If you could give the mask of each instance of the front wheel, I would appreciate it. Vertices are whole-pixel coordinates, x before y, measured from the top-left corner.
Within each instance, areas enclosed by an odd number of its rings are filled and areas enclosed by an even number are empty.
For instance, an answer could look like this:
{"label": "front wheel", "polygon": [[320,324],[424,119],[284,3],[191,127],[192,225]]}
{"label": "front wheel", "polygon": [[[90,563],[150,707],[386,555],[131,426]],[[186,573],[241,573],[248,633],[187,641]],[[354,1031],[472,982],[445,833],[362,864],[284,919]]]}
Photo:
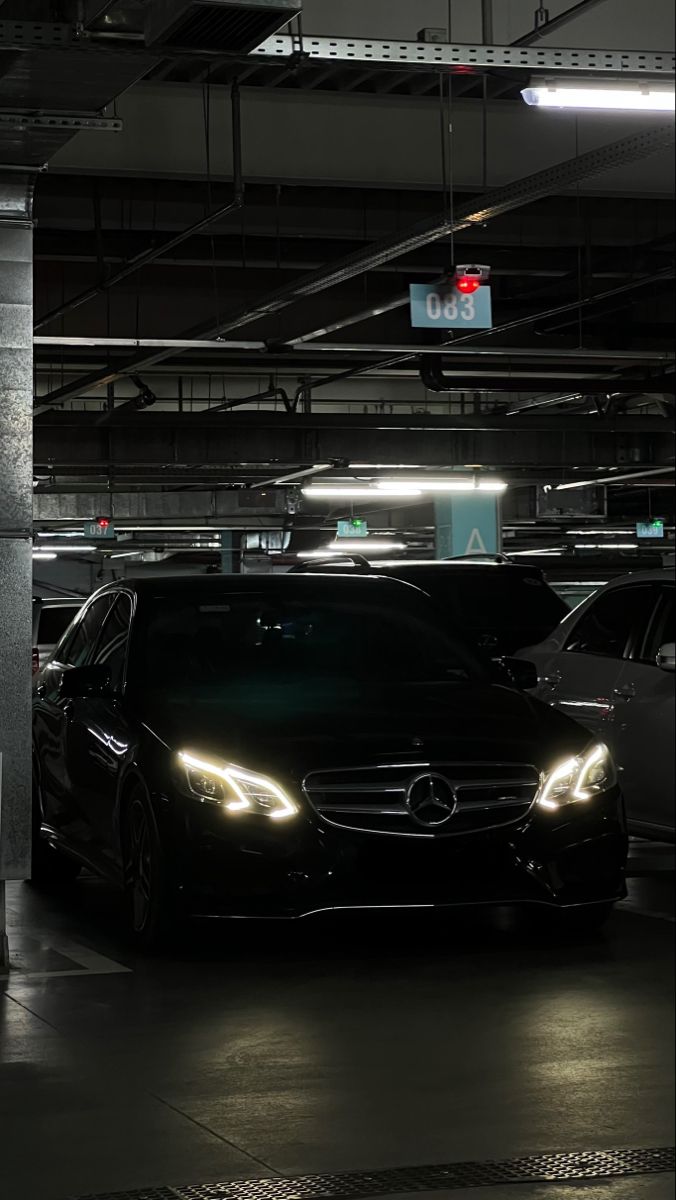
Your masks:
{"label": "front wheel", "polygon": [[128,927],[132,940],[141,947],[147,949],[164,945],[175,927],[177,919],[176,898],[171,884],[168,863],[160,839],[154,814],[144,786],[140,782],[135,784],[128,800],[125,812],[123,843],[125,903]]}

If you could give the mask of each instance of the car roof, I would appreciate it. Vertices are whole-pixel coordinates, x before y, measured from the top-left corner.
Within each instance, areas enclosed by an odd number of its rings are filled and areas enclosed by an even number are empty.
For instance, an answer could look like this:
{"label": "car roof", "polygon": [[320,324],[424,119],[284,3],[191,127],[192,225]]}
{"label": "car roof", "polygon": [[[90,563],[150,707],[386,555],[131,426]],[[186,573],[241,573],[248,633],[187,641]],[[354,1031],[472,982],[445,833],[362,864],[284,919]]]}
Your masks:
{"label": "car roof", "polygon": [[196,588],[215,591],[227,587],[229,591],[256,592],[286,590],[290,592],[315,591],[323,584],[333,590],[337,587],[352,590],[372,590],[374,595],[376,585],[401,593],[402,591],[419,596],[425,595],[414,586],[402,580],[371,574],[366,575],[352,574],[323,573],[319,572],[305,574],[270,574],[234,575],[230,574],[165,576],[153,578],[132,578],[116,584],[107,585],[102,591],[126,589],[134,591],[139,597],[150,596],[162,592],[172,591],[178,594],[184,591],[192,591]]}
{"label": "car roof", "polygon": [[295,574],[342,573],[348,574],[361,572],[386,572],[388,577],[405,572],[415,574],[427,572],[471,573],[492,572],[497,570],[530,575],[543,573],[537,565],[487,560],[483,558],[475,562],[467,559],[457,560],[379,560],[375,562],[355,562],[350,566],[344,563],[319,562],[315,568],[311,563],[303,565],[303,571],[293,572]]}
{"label": "car roof", "polygon": [[499,561],[489,561],[484,558],[479,561],[473,562],[469,560],[388,560],[370,565],[375,569],[384,568],[388,570],[444,570],[458,572],[465,570],[472,572],[502,570],[506,569],[521,571],[536,571],[540,568],[534,568],[525,564],[507,563]]}
{"label": "car roof", "polygon": [[675,570],[666,568],[667,569],[638,570],[624,574],[609,581],[609,582],[603,586],[607,589],[613,588],[625,584],[638,581],[674,582],[676,578]]}

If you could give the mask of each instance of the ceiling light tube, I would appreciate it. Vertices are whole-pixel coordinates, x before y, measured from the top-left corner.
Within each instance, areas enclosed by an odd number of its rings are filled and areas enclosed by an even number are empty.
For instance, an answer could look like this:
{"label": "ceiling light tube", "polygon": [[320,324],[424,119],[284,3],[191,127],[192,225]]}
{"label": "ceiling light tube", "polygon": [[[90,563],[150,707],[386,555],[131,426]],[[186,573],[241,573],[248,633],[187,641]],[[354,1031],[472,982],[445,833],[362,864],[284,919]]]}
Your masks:
{"label": "ceiling light tube", "polygon": [[334,553],[386,553],[392,551],[398,551],[407,549],[406,543],[388,540],[366,538],[364,539],[340,539],[328,545],[325,549]]}
{"label": "ceiling light tube", "polygon": [[555,490],[559,491],[616,484],[622,482],[630,483],[634,481],[665,474],[673,474],[675,469],[673,464],[669,466],[636,471],[626,474],[612,474],[606,477],[561,483],[556,486]]}
{"label": "ceiling light tube", "polygon": [[586,543],[578,543],[573,547],[577,550],[624,550],[639,549],[638,543],[606,543],[602,544]]}
{"label": "ceiling light tube", "polygon": [[78,554],[92,552],[102,548],[92,545],[68,545],[46,546],[40,545],[38,552],[52,552],[60,555],[70,553]]}
{"label": "ceiling light tube", "polygon": [[675,93],[673,87],[647,85],[638,83],[632,87],[626,86],[598,85],[584,81],[538,82],[522,91],[522,97],[529,106],[542,108],[607,111],[627,111],[668,113],[675,111]]}
{"label": "ceiling light tube", "polygon": [[425,494],[446,493],[469,494],[476,492],[499,494],[507,490],[508,485],[502,480],[488,477],[476,479],[467,478],[447,479],[418,477],[408,480],[398,480],[383,478],[375,480],[371,483],[314,484],[302,489],[305,497],[318,499],[331,498],[360,499],[386,499],[390,497],[419,497]]}
{"label": "ceiling light tube", "polygon": [[56,559],[57,557],[56,553],[51,551],[41,551],[33,551],[33,561],[50,561]]}

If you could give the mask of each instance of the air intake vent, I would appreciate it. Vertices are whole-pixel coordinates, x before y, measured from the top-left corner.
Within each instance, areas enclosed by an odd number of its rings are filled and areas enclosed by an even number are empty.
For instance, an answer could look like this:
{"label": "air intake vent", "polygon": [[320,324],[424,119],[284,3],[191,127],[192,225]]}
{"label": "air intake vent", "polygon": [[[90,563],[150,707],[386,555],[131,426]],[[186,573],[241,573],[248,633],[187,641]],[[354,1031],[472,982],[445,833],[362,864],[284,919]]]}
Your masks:
{"label": "air intake vent", "polygon": [[192,52],[221,52],[227,54],[248,53],[285,25],[302,10],[302,0],[155,0],[148,7],[146,22],[146,42],[149,47]]}

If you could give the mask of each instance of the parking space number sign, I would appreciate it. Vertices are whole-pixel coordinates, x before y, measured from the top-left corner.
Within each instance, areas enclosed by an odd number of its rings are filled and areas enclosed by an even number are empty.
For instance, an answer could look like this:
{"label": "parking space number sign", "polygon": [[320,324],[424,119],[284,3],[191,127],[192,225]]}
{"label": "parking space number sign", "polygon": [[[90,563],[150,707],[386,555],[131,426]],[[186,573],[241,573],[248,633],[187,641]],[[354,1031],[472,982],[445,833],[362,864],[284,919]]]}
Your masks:
{"label": "parking space number sign", "polygon": [[471,294],[463,294],[450,284],[444,287],[415,284],[410,287],[411,313],[411,323],[413,328],[465,329],[485,329],[493,327],[492,315],[491,286],[483,286]]}

